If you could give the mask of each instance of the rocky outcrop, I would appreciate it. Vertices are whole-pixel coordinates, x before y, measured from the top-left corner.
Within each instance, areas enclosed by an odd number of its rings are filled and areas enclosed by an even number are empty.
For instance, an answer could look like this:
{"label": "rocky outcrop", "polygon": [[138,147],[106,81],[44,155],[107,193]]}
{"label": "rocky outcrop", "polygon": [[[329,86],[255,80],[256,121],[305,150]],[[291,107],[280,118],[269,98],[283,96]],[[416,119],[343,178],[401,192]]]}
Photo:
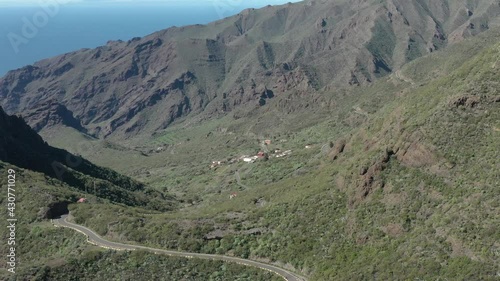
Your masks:
{"label": "rocky outcrop", "polygon": [[454,100],[450,101],[450,106],[454,107],[458,107],[463,106],[469,108],[473,108],[479,104],[481,100],[482,99],[478,96],[473,96],[463,95],[465,96],[460,96],[455,98]]}
{"label": "rocky outcrop", "polygon": [[330,145],[332,149],[330,153],[329,154],[329,158],[333,160],[336,160],[339,156],[342,152],[343,153],[347,143],[345,139],[340,139],[335,142],[336,143],[331,143]]}
{"label": "rocky outcrop", "polygon": [[395,153],[392,149],[388,149],[382,153],[370,166],[361,168],[360,173],[361,179],[360,184],[358,188],[357,201],[360,201],[368,196],[372,191],[378,187],[383,187],[384,183],[380,177],[380,173],[385,170],[391,158]]}
{"label": "rocky outcrop", "polygon": [[72,202],[64,201],[62,202],[57,202],[51,203],[43,214],[41,214],[43,219],[54,219],[59,217],[62,215],[68,214],[69,212],[68,205]]}
{"label": "rocky outcrop", "polygon": [[72,112],[68,110],[65,106],[57,102],[53,101],[48,101],[38,105],[31,111],[24,113],[23,118],[24,118],[30,121],[29,125],[37,132],[44,128],[49,128],[54,127],[58,125],[64,125],[75,129],[82,132],[86,133],[86,129],[82,126],[81,121],[74,117]]}

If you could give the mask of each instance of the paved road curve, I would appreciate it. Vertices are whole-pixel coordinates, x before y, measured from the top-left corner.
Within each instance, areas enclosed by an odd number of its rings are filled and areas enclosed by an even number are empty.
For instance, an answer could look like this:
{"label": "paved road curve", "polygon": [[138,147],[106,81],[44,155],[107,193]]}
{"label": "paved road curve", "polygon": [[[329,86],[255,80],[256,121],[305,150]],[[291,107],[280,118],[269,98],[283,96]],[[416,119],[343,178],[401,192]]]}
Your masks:
{"label": "paved road curve", "polygon": [[196,258],[227,261],[249,266],[255,267],[269,271],[279,275],[285,280],[290,281],[306,281],[307,279],[303,277],[284,269],[271,265],[259,262],[233,257],[218,255],[194,253],[181,252],[158,249],[148,247],[112,242],[104,239],[91,230],[83,226],[72,223],[67,221],[67,215],[64,215],[57,219],[52,220],[56,226],[68,227],[82,233],[87,236],[88,242],[101,247],[118,250],[145,250],[159,254],[163,254],[188,258]]}

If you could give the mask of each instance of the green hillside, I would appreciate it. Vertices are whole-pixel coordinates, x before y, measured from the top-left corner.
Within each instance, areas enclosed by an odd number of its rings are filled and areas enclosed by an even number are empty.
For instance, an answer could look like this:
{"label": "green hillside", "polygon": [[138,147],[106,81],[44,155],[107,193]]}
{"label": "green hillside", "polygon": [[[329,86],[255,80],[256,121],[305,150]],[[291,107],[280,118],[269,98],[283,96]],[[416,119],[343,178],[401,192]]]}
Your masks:
{"label": "green hillside", "polygon": [[[112,233],[111,238],[123,235],[121,239],[166,248],[234,255],[256,259],[261,258],[292,267],[315,280],[360,280],[376,278],[384,280],[403,279],[493,280],[497,279],[499,255],[499,209],[500,97],[498,93],[499,71],[496,63],[500,55],[497,33],[493,31],[409,64],[401,71],[368,87],[353,89],[347,96],[335,91],[331,93],[337,103],[329,116],[326,111],[312,112],[303,111],[285,116],[278,122],[265,112],[257,121],[244,118],[233,121],[226,118],[185,129],[173,129],[153,140],[155,146],[164,141],[180,140],[176,146],[144,158],[150,172],[145,178],[158,186],[180,194],[185,206],[177,212],[154,215],[128,211],[118,206],[107,216],[103,215],[105,206],[74,206],[75,221],[98,230],[101,234]],[[236,162],[209,169],[212,160],[255,153],[261,148],[258,139],[273,139],[272,147],[294,150],[291,155],[283,159],[272,158],[251,164]],[[231,192],[239,193],[235,199],[228,199]],[[115,222],[112,227],[107,226],[110,220]]]}
{"label": "green hillside", "polygon": [[52,178],[57,179],[79,189],[83,192],[90,193],[100,198],[104,198],[113,202],[125,204],[131,206],[140,206],[152,209],[165,210],[172,209],[175,204],[174,198],[147,188],[142,183],[120,174],[108,168],[97,166],[80,156],[72,154],[65,150],[55,148],[50,146],[18,116],[8,116],[0,107],[0,160],[34,171],[40,172]]}
{"label": "green hillside", "polygon": [[[116,278],[120,276],[130,278],[143,278],[150,280],[236,280],[244,281],[257,280],[281,280],[276,274],[231,263],[161,256],[143,252],[121,253],[115,251],[102,249],[87,243],[83,235],[73,230],[54,227],[47,218],[51,211],[55,211],[62,202],[74,203],[78,198],[85,197],[89,200],[87,204],[93,204],[100,203],[104,206],[109,205],[106,201],[83,192],[56,179],[53,179],[42,174],[23,169],[0,161],[0,175],[8,175],[8,169],[16,170],[16,186],[15,190],[16,200],[15,216],[18,220],[16,224],[16,274],[7,271],[7,265],[3,263],[0,269],[0,280],[100,280]],[[2,227],[0,231],[1,237],[9,237],[10,233],[6,227]],[[3,257],[9,254],[7,247],[1,247],[0,253]],[[2,206],[7,206],[7,198],[1,196],[0,201]],[[5,187],[7,183],[6,177],[2,177],[0,184]]]}
{"label": "green hillside", "polygon": [[[345,280],[500,280],[500,30],[496,26],[499,7],[495,1],[383,1],[312,1],[243,12],[235,17],[203,26],[169,29],[142,39],[110,43],[107,47],[70,54],[76,67],[54,80],[68,89],[64,94],[89,102],[89,107],[68,98],[55,106],[56,111],[38,111],[25,101],[16,104],[16,95],[29,99],[48,78],[53,66],[50,60],[39,63],[36,67],[15,71],[0,80],[0,95],[15,97],[7,103],[11,111],[29,109],[30,124],[41,124],[48,118],[54,122],[40,130],[41,138],[19,118],[0,114],[0,174],[11,166],[18,172],[20,253],[20,274],[12,280],[98,280],[124,278],[154,280],[274,280],[270,273],[233,264],[162,257],[140,252],[120,253],[98,249],[86,244],[83,237],[72,231],[54,228],[47,219],[70,210],[72,222],[89,227],[108,240],[174,250],[234,256],[273,264],[318,281]],[[77,74],[95,69],[94,59],[106,66],[98,79],[106,102],[86,96],[90,92],[68,82]],[[176,75],[166,75],[159,58],[169,59]],[[11,88],[24,75],[31,77],[21,92]],[[122,55],[111,65],[99,57]],[[64,167],[63,178],[53,167],[53,162]],[[117,75],[109,86],[104,82],[106,75]],[[73,203],[82,196],[88,199],[84,205]],[[139,80],[142,93],[135,92]],[[361,42],[362,49],[351,48]],[[76,166],[67,157],[79,161]]]}

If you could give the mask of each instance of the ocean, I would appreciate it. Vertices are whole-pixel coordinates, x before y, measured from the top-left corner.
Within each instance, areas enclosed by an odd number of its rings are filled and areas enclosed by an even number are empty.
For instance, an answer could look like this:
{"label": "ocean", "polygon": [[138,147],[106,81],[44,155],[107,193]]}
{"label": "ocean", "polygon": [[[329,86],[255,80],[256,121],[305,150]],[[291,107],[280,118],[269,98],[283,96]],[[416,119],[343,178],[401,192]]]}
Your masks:
{"label": "ocean", "polygon": [[12,6],[0,6],[0,77],[10,70],[16,69],[43,59],[84,48],[93,48],[105,44],[110,40],[128,40],[134,37],[141,37],[172,26],[180,26],[192,24],[205,24],[237,13],[246,8],[258,8],[270,4],[283,4],[290,1],[274,0],[247,1],[237,0],[215,0],[196,5],[188,2],[179,2],[189,4],[172,4],[158,3],[140,4],[132,2],[108,3],[103,4],[95,2],[72,4],[57,4],[52,0],[53,5]]}

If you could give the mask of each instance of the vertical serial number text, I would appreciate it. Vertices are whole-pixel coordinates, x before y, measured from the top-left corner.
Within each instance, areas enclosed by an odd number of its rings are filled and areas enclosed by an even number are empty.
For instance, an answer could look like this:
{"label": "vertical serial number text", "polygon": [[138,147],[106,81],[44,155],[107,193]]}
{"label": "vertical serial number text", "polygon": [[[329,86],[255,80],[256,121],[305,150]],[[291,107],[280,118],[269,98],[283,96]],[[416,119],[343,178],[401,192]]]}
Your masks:
{"label": "vertical serial number text", "polygon": [[15,273],[16,265],[16,224],[17,220],[15,211],[16,209],[16,173],[14,169],[9,169],[7,176],[7,226],[9,233],[7,243],[8,247],[7,256],[7,268],[10,273]]}

